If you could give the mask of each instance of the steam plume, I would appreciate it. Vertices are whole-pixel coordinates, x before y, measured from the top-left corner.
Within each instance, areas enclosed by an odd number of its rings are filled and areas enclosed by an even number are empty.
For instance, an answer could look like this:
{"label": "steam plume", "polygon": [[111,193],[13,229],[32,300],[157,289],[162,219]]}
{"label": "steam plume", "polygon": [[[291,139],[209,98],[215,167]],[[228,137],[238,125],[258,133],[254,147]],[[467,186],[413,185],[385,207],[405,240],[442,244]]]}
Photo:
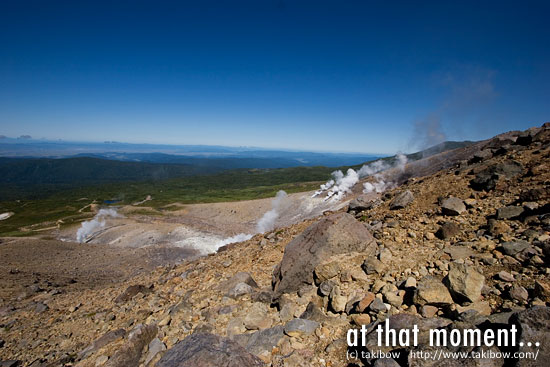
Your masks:
{"label": "steam plume", "polygon": [[437,113],[432,113],[432,114],[421,120],[416,121],[414,125],[414,131],[413,135],[414,145],[420,149],[425,149],[432,146],[442,143],[446,140],[446,136],[443,130],[441,122],[441,118]]}
{"label": "steam plume", "polygon": [[108,208],[110,209],[100,209],[98,213],[97,213],[92,220],[85,221],[81,223],[81,227],[77,230],[76,240],[81,243],[85,242],[88,237],[89,236],[101,228],[105,227],[106,221],[104,220],[108,217],[116,218],[123,216],[117,213],[116,209]]}
{"label": "steam plume", "polygon": [[272,208],[261,217],[256,226],[256,232],[252,234],[241,233],[234,236],[223,239],[216,242],[214,252],[218,250],[221,247],[233,243],[242,242],[248,240],[253,237],[254,234],[267,232],[272,230],[275,228],[276,222],[284,208],[285,202],[288,196],[286,192],[280,189],[272,201]]}
{"label": "steam plume", "polygon": [[463,136],[474,131],[480,131],[486,124],[482,123],[489,115],[493,116],[495,112],[490,109],[492,103],[498,95],[493,81],[495,71],[478,67],[463,65],[454,70],[434,75],[438,94],[443,97],[440,103],[424,117],[415,121],[413,128],[413,133],[408,147],[422,150],[441,143],[447,140],[445,130],[455,135]]}
{"label": "steam plume", "polygon": [[279,190],[276,195],[272,202],[272,209],[265,213],[262,217],[258,222],[256,228],[257,233],[263,233],[274,229],[276,220],[278,219],[283,202],[288,196],[286,192],[282,190]]}
{"label": "steam plume", "polygon": [[345,194],[351,192],[352,187],[358,182],[359,178],[358,173],[354,170],[350,168],[345,175],[340,170],[332,172],[333,179],[329,180],[326,184],[320,186],[320,189],[315,192],[312,196],[313,197],[317,196],[321,194],[325,191],[327,191],[327,195],[325,199],[326,200],[330,199],[336,201],[342,199]]}
{"label": "steam plume", "polygon": [[250,234],[241,233],[234,236],[223,239],[217,242],[215,251],[221,247],[232,243],[243,242],[248,240],[254,236]]}
{"label": "steam plume", "polygon": [[[364,165],[357,171],[349,168],[345,175],[339,170],[332,173],[333,178],[326,183],[320,186],[320,189],[315,192],[312,197],[318,196],[326,192],[325,200],[339,201],[347,194],[360,179],[393,168],[398,168],[402,171],[407,162],[406,156],[402,154],[398,154],[394,163],[390,164],[384,161],[380,160]],[[385,182],[382,175],[375,175],[376,182],[372,183],[366,183],[364,192],[370,192],[374,191],[381,192],[390,186],[395,184],[389,182]]]}
{"label": "steam plume", "polygon": [[[407,157],[402,154],[397,154],[393,165],[385,163],[381,165],[377,165],[375,168],[379,170],[374,174],[374,182],[367,182],[363,184],[364,189],[362,193],[379,192],[377,193],[383,192],[396,186],[395,182],[391,181],[387,181],[383,174],[380,172],[391,169],[396,169],[403,173],[405,167],[407,163]],[[371,171],[372,169],[365,169],[365,171]],[[380,161],[376,162],[373,163],[382,162]],[[364,169],[367,166],[363,166]]]}

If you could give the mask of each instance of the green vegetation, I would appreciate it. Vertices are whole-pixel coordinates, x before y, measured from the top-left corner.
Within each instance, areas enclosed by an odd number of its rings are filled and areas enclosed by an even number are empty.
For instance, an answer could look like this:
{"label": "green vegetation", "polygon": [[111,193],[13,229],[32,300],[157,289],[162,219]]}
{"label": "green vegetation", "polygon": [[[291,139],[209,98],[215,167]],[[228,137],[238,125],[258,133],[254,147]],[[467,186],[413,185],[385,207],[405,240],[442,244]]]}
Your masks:
{"label": "green vegetation", "polygon": [[[257,169],[245,170],[236,170],[218,174],[176,178],[161,180],[135,181],[83,186],[68,188],[62,191],[37,191],[33,193],[25,192],[27,198],[15,200],[5,200],[0,202],[0,212],[15,212],[14,216],[0,222],[0,236],[17,236],[33,234],[32,230],[57,225],[57,221],[62,219],[64,225],[76,223],[91,216],[89,208],[81,209],[94,200],[101,205],[107,200],[121,200],[115,205],[126,205],[143,200],[149,194],[154,199],[141,204],[145,207],[151,207],[164,211],[174,210],[174,207],[163,207],[175,202],[184,204],[247,200],[274,196],[278,190],[284,190],[290,193],[307,191],[316,189],[321,182],[326,180],[334,168],[320,167],[294,167],[290,168],[261,170]],[[40,185],[34,185],[35,190],[40,190]],[[36,228],[32,226],[39,223],[40,227]]]}
{"label": "green vegetation", "polygon": [[[292,193],[313,190],[326,181],[335,169],[346,170],[351,167],[331,168],[327,167],[295,167],[276,169],[241,169],[212,173],[201,168],[185,165],[111,161],[93,158],[47,159],[14,159],[0,158],[0,213],[15,212],[13,216],[0,222],[0,236],[18,236],[34,234],[36,230],[77,223],[91,216],[90,207],[85,207],[93,201],[103,206],[110,205],[105,201],[111,201],[118,205],[126,205],[142,201],[148,194],[154,199],[141,204],[144,208],[135,214],[160,215],[145,208],[150,207],[162,213],[167,213],[179,208],[168,204],[178,203],[185,204],[248,200],[275,196],[277,191],[282,190]],[[466,146],[471,142],[446,142],[422,152],[408,155],[409,161],[443,151]],[[382,158],[392,164],[395,157]],[[362,165],[352,166],[357,170]]]}

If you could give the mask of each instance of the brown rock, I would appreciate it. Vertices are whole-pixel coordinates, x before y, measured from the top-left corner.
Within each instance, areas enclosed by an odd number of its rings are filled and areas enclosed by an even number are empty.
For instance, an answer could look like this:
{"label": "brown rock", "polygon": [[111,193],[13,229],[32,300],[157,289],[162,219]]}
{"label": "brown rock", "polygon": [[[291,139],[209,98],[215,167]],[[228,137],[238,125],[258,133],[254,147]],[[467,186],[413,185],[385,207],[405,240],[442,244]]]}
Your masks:
{"label": "brown rock", "polygon": [[547,283],[537,280],[535,283],[534,291],[534,295],[542,300],[546,301],[550,301],[550,285]]}
{"label": "brown rock", "polygon": [[363,299],[359,302],[357,308],[358,312],[363,313],[375,299],[375,294],[371,292],[367,292],[367,293]]}
{"label": "brown rock", "polygon": [[437,279],[430,276],[425,276],[419,283],[415,292],[413,299],[414,303],[422,306],[427,304],[430,305],[445,305],[452,304],[453,300],[446,286],[442,282]]}
{"label": "brown rock", "polygon": [[439,309],[437,307],[429,305],[423,305],[421,311],[421,315],[426,318],[430,318],[434,317],[437,313]]}
{"label": "brown rock", "polygon": [[153,292],[151,289],[142,285],[133,285],[131,286],[130,286],[121,294],[115,299],[115,303],[124,303],[130,300],[139,293],[145,294],[149,294]]}
{"label": "brown rock", "polygon": [[128,338],[125,344],[121,348],[116,351],[106,364],[107,367],[111,367],[134,366],[139,365],[139,360],[141,359],[144,348],[153,340],[157,333],[157,326],[153,325],[147,325],[139,324],[128,334]]}
{"label": "brown rock", "polygon": [[505,271],[500,271],[497,275],[500,280],[507,282],[513,282],[515,279],[513,275]]}
{"label": "brown rock", "polygon": [[512,229],[503,221],[499,221],[494,219],[490,219],[488,222],[488,228],[489,234],[496,237],[497,236],[503,234],[509,233]]}
{"label": "brown rock", "polygon": [[338,213],[323,218],[319,221],[313,224],[286,246],[282,261],[273,272],[274,300],[278,299],[282,294],[296,291],[304,284],[313,284],[313,271],[315,266],[335,255],[352,252],[361,252],[366,255],[374,255],[376,248],[374,239],[366,228],[352,216],[346,213]]}
{"label": "brown rock", "polygon": [[509,291],[510,298],[525,303],[527,302],[529,296],[528,292],[524,287],[516,285],[514,285]]}
{"label": "brown rock", "polygon": [[371,319],[370,315],[366,314],[354,314],[351,316],[354,323],[359,326],[363,325],[367,325],[371,323]]}
{"label": "brown rock", "polygon": [[445,222],[439,229],[436,233],[437,237],[443,240],[449,239],[456,236],[460,234],[461,232],[459,225],[453,222]]}
{"label": "brown rock", "polygon": [[452,295],[459,301],[463,301],[474,302],[478,301],[481,296],[481,289],[483,288],[485,277],[473,268],[464,264],[455,263],[451,263],[447,279],[449,285],[449,289]]}

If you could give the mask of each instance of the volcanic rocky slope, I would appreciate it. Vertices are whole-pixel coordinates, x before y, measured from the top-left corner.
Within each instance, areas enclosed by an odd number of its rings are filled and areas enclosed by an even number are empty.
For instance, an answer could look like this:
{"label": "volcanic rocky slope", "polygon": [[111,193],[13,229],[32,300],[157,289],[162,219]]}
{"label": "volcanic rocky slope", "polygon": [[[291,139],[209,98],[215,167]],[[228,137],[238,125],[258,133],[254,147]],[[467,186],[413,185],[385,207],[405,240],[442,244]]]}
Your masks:
{"label": "volcanic rocky slope", "polygon": [[[176,266],[162,267],[118,285],[69,292],[37,289],[31,296],[4,300],[0,315],[0,353],[5,367],[20,364],[35,366],[338,366],[455,366],[550,366],[550,208],[550,122],[539,128],[505,134],[482,144],[484,149],[463,153],[463,160],[434,174],[405,180],[401,186],[371,201],[360,197],[344,210],[255,237],[246,242],[225,247],[216,254]],[[524,345],[500,351],[539,351],[538,359],[458,359],[435,361],[415,358],[413,352],[430,349],[425,336],[429,328],[462,329],[511,328],[514,324]],[[419,347],[378,347],[373,329],[388,318],[393,329],[420,327]],[[366,346],[360,350],[400,351],[398,359],[347,359],[346,331],[367,324]],[[499,351],[497,347],[447,347],[454,351]],[[540,349],[526,343],[541,343]]]}

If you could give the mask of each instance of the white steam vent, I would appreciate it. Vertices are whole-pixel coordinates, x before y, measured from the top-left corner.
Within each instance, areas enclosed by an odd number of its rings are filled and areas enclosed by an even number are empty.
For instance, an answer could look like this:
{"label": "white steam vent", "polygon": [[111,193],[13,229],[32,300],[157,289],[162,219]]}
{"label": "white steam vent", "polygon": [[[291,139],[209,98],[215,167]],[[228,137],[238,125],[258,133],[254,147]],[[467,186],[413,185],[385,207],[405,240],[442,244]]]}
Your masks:
{"label": "white steam vent", "polygon": [[216,242],[214,252],[216,251],[221,247],[233,243],[242,242],[250,239],[255,234],[267,232],[273,230],[276,226],[276,222],[284,208],[285,202],[288,197],[287,193],[280,189],[272,201],[272,208],[261,217],[256,226],[256,230],[254,234],[240,233],[234,236],[223,239]]}
{"label": "white steam vent", "polygon": [[279,190],[276,195],[272,202],[272,209],[265,213],[262,217],[258,222],[256,228],[256,233],[263,233],[271,230],[275,228],[275,224],[280,214],[282,207],[284,201],[288,196],[286,192],[282,190]]}
{"label": "white steam vent", "polygon": [[[381,173],[375,173],[374,176],[374,182],[367,182],[363,184],[364,189],[363,193],[377,192],[378,193],[384,192],[385,190],[393,188],[396,186],[395,182],[390,181],[388,182],[386,181]],[[396,159],[393,165],[386,165],[381,171],[389,169],[397,169],[402,172],[404,170],[407,163],[407,157],[402,154],[397,154]]]}
{"label": "white steam vent", "polygon": [[380,160],[362,166],[357,172],[349,168],[345,175],[339,170],[332,173],[333,178],[328,181],[319,187],[321,188],[315,192],[312,197],[318,196],[326,192],[325,200],[339,201],[347,194],[360,179],[368,176],[375,175],[376,183],[364,183],[364,192],[366,193],[374,191],[381,192],[394,185],[392,182],[384,182],[382,175],[377,173],[390,169],[395,168],[403,170],[407,162],[407,157],[402,154],[397,154],[394,164],[389,164],[384,161]]}
{"label": "white steam vent", "polygon": [[98,230],[105,227],[106,221],[104,220],[108,217],[116,218],[119,217],[124,217],[117,213],[116,209],[110,208],[108,209],[100,209],[93,219],[86,221],[82,222],[80,227],[77,232],[76,237],[77,242],[84,243],[89,236]]}

